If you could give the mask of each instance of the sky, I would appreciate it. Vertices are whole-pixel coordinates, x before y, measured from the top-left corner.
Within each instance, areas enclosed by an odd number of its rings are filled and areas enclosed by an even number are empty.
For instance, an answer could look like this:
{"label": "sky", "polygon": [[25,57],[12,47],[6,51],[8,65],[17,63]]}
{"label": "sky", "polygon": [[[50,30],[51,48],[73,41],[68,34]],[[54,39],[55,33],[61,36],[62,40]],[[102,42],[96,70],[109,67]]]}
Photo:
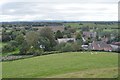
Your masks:
{"label": "sky", "polygon": [[0,0],[0,22],[13,21],[31,21],[48,20],[56,20],[73,21],[118,21],[118,4],[119,0]]}

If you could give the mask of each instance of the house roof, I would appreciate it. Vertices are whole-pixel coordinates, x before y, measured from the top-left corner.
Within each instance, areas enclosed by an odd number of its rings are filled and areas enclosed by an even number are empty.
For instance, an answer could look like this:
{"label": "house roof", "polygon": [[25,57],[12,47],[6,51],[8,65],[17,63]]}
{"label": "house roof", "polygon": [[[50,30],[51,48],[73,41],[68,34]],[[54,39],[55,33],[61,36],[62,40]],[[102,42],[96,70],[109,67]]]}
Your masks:
{"label": "house roof", "polygon": [[107,51],[112,50],[112,46],[111,48],[110,44],[105,43],[107,42],[101,41],[94,41],[91,45],[93,50],[106,50]]}
{"label": "house roof", "polygon": [[87,31],[83,32],[83,36],[90,37],[96,36],[94,35],[97,33],[93,32],[85,32]]}
{"label": "house roof", "polygon": [[120,46],[120,42],[113,42],[112,45],[116,45]]}

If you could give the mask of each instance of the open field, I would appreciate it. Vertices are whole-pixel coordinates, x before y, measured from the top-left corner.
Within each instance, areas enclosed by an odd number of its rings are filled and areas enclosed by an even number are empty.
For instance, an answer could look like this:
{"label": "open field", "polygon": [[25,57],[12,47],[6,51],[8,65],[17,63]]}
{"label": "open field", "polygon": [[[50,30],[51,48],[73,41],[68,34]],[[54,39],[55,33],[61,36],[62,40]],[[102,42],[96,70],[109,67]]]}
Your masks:
{"label": "open field", "polygon": [[3,72],[3,78],[34,78],[51,77],[66,77],[70,78],[79,77],[77,78],[86,77],[101,77],[105,78],[107,77],[111,78],[113,77],[117,77],[118,71],[117,72],[118,60],[118,55],[117,53],[109,52],[74,52],[69,52],[65,53],[61,53],[48,55],[35,57],[31,58],[23,59],[14,61],[2,62]]}
{"label": "open field", "polygon": [[70,22],[72,23],[64,23],[65,26],[69,26],[79,28],[85,26],[89,26],[91,28],[95,27],[102,28],[118,28],[118,24],[116,23],[108,25],[104,24],[98,24],[96,25],[95,23],[91,23],[87,22],[88,23],[81,23],[83,22],[79,23],[74,23]]}

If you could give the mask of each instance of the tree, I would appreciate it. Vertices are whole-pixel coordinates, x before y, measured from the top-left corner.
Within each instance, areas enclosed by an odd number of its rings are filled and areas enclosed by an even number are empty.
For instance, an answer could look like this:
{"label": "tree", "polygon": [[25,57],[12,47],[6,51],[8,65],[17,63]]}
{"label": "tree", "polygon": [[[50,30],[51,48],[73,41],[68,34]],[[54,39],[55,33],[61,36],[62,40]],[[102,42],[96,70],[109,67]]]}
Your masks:
{"label": "tree", "polygon": [[2,46],[2,51],[3,53],[10,52],[15,50],[15,47],[8,43],[8,44],[3,47]]}
{"label": "tree", "polygon": [[58,38],[63,38],[63,35],[61,31],[59,30],[57,30],[56,34],[55,32],[55,36],[56,40]]}
{"label": "tree", "polygon": [[[41,44],[42,46],[45,45],[46,47],[46,44],[43,42],[45,42],[42,37],[41,39],[40,36],[38,33],[39,32],[31,31],[27,33],[26,34],[26,39],[25,37],[26,43],[25,43],[27,46],[23,48],[21,48],[21,50],[25,50],[24,54],[26,51],[26,53],[36,55],[42,55],[43,51],[43,48],[41,48]],[[49,45],[47,43],[48,47]],[[46,42],[47,42],[47,41],[46,40]],[[43,44],[43,43],[44,43],[45,44]],[[24,44],[23,43],[23,45],[24,45]]]}
{"label": "tree", "polygon": [[50,42],[48,38],[44,37],[40,37],[39,40],[39,45],[38,43],[39,47],[41,44],[42,46],[45,51],[49,51],[51,49],[50,44]]}
{"label": "tree", "polygon": [[20,52],[18,53],[23,55],[27,54],[27,52],[29,49],[29,47],[26,41],[25,41],[20,45],[19,50]]}
{"label": "tree", "polygon": [[70,33],[75,33],[76,31],[76,29],[74,28],[69,28],[68,31],[69,29]]}
{"label": "tree", "polygon": [[67,34],[67,38],[71,38],[72,37],[71,34]]}
{"label": "tree", "polygon": [[63,47],[61,49],[62,52],[67,52],[74,51],[74,50],[71,44],[69,43],[68,43]]}
{"label": "tree", "polygon": [[15,38],[15,42],[16,40],[19,46],[20,45],[24,42],[25,39],[23,35],[21,34],[19,35]]}
{"label": "tree", "polygon": [[69,30],[66,30],[63,32],[64,36],[63,37],[71,38],[71,34]]}
{"label": "tree", "polygon": [[31,31],[27,33],[26,32],[26,36],[25,39],[27,43],[29,46],[29,47],[34,46],[32,47],[36,47],[37,43],[38,45],[39,38],[39,34],[37,32]]}
{"label": "tree", "polygon": [[80,45],[76,42],[72,44],[73,50],[74,51],[79,51],[81,49],[81,45]]}
{"label": "tree", "polygon": [[7,44],[9,44],[13,47],[17,47],[18,45],[17,41],[13,40],[12,40]]}
{"label": "tree", "polygon": [[2,34],[2,40],[3,42],[7,42],[11,40],[11,39],[10,35],[6,34]]}
{"label": "tree", "polygon": [[84,31],[89,31],[89,29],[90,31],[89,26],[85,26],[87,27],[82,27],[81,30]]}
{"label": "tree", "polygon": [[78,40],[82,39],[81,33],[79,31],[76,35],[76,40]]}
{"label": "tree", "polygon": [[77,43],[80,47],[81,49],[81,46],[83,43],[82,37],[80,32],[76,33],[76,41]]}
{"label": "tree", "polygon": [[61,47],[62,48],[67,44],[65,43],[61,43],[57,45],[56,44],[55,48],[57,51],[61,51]]}
{"label": "tree", "polygon": [[41,29],[40,32],[40,36],[41,36],[45,38],[49,38],[48,39],[50,42],[50,46],[51,48],[56,45],[54,34],[51,28],[47,27],[45,27]]}

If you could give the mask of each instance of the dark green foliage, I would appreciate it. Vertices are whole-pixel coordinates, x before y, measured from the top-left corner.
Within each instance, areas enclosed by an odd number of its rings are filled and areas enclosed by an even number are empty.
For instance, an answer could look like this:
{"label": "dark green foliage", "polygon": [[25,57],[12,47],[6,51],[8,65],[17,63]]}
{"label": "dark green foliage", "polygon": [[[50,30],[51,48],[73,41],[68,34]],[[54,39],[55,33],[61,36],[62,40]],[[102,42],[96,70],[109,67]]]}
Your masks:
{"label": "dark green foliage", "polygon": [[81,33],[79,32],[77,33],[76,34],[76,40],[78,40],[82,39]]}
{"label": "dark green foliage", "polygon": [[74,50],[71,44],[69,43],[68,43],[63,47],[61,49],[62,52],[67,52],[74,51]]}
{"label": "dark green foliage", "polygon": [[49,51],[51,49],[50,44],[50,42],[48,38],[44,37],[40,37],[39,40],[38,46],[40,47],[41,44],[44,48],[43,47],[44,51]]}
{"label": "dark green foliage", "polygon": [[59,38],[63,38],[63,34],[59,29],[55,34],[55,39]]}
{"label": "dark green foliage", "polygon": [[76,29],[74,28],[70,28],[68,29],[70,33],[75,33],[76,31]]}
{"label": "dark green foliage", "polygon": [[9,52],[11,52],[15,50],[15,47],[10,44],[5,45],[2,49],[3,54],[4,53]]}
{"label": "dark green foliage", "polygon": [[39,38],[39,34],[38,33],[34,31],[29,31],[31,32],[26,33],[26,38],[25,39],[28,45],[31,46],[36,47],[37,43],[38,45]]}
{"label": "dark green foliage", "polygon": [[17,47],[18,46],[18,42],[14,40],[11,41],[7,44],[9,44],[13,47]]}
{"label": "dark green foliage", "polygon": [[20,52],[18,53],[23,55],[24,53],[24,55],[28,53],[27,52],[29,49],[29,47],[26,41],[24,41],[21,45],[19,49]]}
{"label": "dark green foliage", "polygon": [[54,47],[56,44],[56,43],[53,31],[52,32],[51,28],[47,27],[43,28],[42,28],[40,32],[40,36],[44,37],[45,38],[49,39],[50,43],[50,47]]}
{"label": "dark green foliage", "polygon": [[40,49],[36,49],[34,55],[37,56],[41,55],[45,52],[44,51]]}
{"label": "dark green foliage", "polygon": [[81,49],[81,45],[80,45],[76,42],[72,43],[74,42],[70,43],[61,43],[56,46],[56,50],[58,51],[65,52],[76,51],[80,51]]}
{"label": "dark green foliage", "polygon": [[15,41],[17,41],[18,45],[21,45],[24,41],[25,40],[23,35],[21,34],[19,35],[15,38]]}
{"label": "dark green foliage", "polygon": [[72,37],[71,34],[67,34],[67,38],[71,38]]}
{"label": "dark green foliage", "polygon": [[61,48],[65,46],[67,44],[65,43],[61,43],[57,45],[56,45],[55,49],[58,51],[61,51]]}
{"label": "dark green foliage", "polygon": [[11,40],[11,36],[9,34],[3,33],[2,34],[2,40],[3,42],[7,42]]}
{"label": "dark green foliage", "polygon": [[43,49],[38,48],[30,47],[28,51],[28,54],[31,54],[36,56],[44,54],[43,53]]}
{"label": "dark green foliage", "polygon": [[85,28],[85,26],[80,29],[83,31],[89,31],[89,29],[90,31],[89,26],[86,26]]}
{"label": "dark green foliage", "polygon": [[81,45],[80,45],[76,42],[72,44],[73,50],[74,51],[80,51],[81,49]]}

